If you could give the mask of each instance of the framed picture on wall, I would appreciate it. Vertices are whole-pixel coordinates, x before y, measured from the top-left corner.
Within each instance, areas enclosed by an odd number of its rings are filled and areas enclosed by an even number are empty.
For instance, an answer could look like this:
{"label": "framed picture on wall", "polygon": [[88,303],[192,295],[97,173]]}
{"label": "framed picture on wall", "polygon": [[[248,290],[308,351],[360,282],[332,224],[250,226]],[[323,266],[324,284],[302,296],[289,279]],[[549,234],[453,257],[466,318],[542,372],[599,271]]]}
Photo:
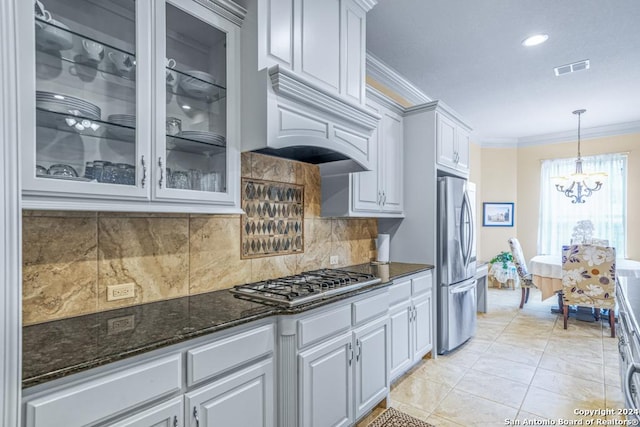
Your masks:
{"label": "framed picture on wall", "polygon": [[485,202],[483,205],[483,226],[508,227],[514,227],[514,203],[510,202],[503,203]]}

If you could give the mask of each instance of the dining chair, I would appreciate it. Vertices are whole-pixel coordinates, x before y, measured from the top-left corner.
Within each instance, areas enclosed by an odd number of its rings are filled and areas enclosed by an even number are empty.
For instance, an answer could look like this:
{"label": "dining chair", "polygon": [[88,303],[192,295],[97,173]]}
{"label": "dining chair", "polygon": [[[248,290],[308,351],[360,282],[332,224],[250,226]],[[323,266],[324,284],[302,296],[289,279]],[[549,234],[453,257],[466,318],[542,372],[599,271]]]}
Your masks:
{"label": "dining chair", "polygon": [[519,308],[522,309],[525,303],[528,302],[529,294],[531,288],[537,286],[533,283],[532,276],[528,271],[526,263],[521,246],[517,238],[513,237],[508,240],[516,269],[520,279],[521,290],[522,294]]}
{"label": "dining chair", "polygon": [[608,309],[611,332],[611,337],[615,337],[615,282],[616,268],[615,264],[616,252],[614,247],[591,245],[568,245],[563,247],[562,258],[562,273],[564,329],[567,329],[567,325],[569,310],[569,305],[575,305],[594,308],[597,321],[599,318],[601,309]]}

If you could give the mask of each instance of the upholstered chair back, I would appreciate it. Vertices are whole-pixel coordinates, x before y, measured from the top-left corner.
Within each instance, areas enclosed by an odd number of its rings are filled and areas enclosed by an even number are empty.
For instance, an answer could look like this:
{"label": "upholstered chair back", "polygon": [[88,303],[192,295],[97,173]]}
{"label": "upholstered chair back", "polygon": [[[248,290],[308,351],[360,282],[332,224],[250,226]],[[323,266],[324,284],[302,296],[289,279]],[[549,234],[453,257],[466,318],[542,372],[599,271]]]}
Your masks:
{"label": "upholstered chair back", "polygon": [[563,246],[562,261],[563,304],[584,306],[605,309],[615,309],[615,266],[616,252],[614,247],[591,245],[571,245]]}
{"label": "upholstered chair back", "polygon": [[530,278],[527,268],[526,261],[523,254],[521,246],[517,238],[510,238],[508,242],[514,259],[514,263],[521,279]]}

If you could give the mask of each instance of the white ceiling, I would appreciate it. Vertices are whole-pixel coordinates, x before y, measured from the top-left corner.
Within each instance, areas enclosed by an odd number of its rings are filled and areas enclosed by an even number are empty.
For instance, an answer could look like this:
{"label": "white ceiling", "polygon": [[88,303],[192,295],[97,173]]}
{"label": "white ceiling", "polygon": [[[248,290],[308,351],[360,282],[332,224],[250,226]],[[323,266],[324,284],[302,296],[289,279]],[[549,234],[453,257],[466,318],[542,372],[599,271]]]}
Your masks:
{"label": "white ceiling", "polygon": [[[588,109],[581,119],[583,132],[588,135],[588,129],[623,124],[629,129],[640,130],[640,0],[629,0],[381,0],[367,15],[367,49],[378,58],[405,77],[432,99],[441,100],[458,112],[474,130],[473,140],[485,145],[524,143],[545,138],[557,133],[577,133],[577,118],[571,111],[582,108]],[[585,59],[591,60],[591,69],[556,77],[552,68]],[[521,45],[522,40],[535,33],[547,33],[549,40],[542,45],[526,48]]]}

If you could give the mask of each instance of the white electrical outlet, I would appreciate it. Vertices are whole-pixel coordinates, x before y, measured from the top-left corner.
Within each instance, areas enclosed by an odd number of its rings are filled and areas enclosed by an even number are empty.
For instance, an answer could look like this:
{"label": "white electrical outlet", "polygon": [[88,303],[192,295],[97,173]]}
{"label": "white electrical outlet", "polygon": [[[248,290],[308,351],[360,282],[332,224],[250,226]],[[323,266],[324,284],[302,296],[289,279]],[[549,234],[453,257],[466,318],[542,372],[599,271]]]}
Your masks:
{"label": "white electrical outlet", "polygon": [[335,255],[331,256],[330,257],[330,265],[337,265],[339,261],[339,256]]}
{"label": "white electrical outlet", "polygon": [[107,286],[107,301],[112,301],[124,299],[135,298],[135,283],[123,283],[125,284],[111,285]]}

